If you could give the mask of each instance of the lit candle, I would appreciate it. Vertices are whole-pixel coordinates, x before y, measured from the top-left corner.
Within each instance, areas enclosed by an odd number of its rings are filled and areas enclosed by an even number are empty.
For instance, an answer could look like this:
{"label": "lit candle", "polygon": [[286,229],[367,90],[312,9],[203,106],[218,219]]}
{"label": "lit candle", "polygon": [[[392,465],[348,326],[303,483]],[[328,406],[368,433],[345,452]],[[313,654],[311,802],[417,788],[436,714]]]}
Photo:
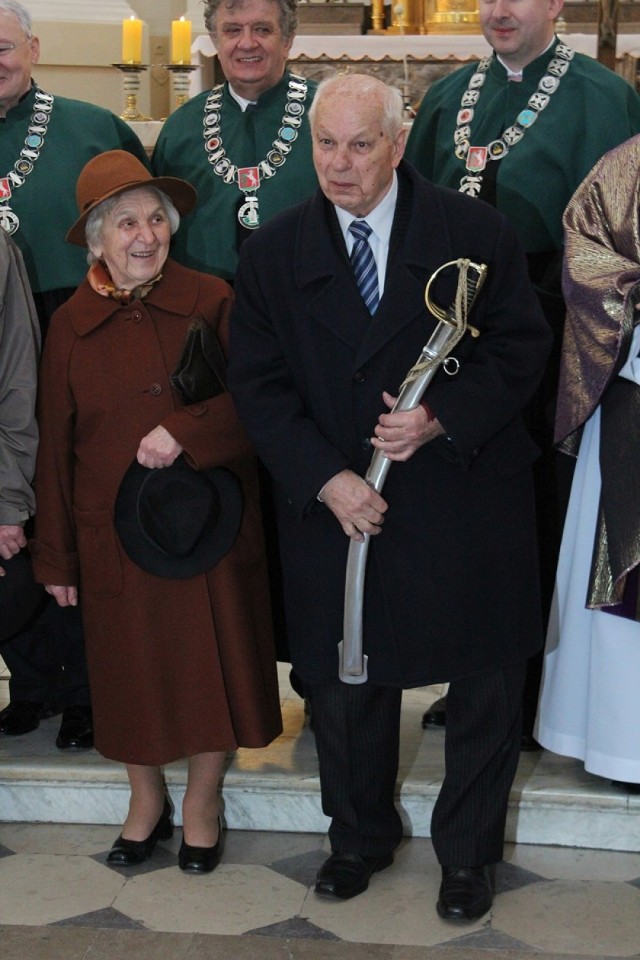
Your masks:
{"label": "lit candle", "polygon": [[142,57],[142,21],[133,16],[122,21],[122,63],[141,63]]}
{"label": "lit candle", "polygon": [[185,17],[182,17],[178,20],[172,21],[171,46],[171,59],[173,64],[180,63],[190,64],[191,60],[191,21],[185,19]]}

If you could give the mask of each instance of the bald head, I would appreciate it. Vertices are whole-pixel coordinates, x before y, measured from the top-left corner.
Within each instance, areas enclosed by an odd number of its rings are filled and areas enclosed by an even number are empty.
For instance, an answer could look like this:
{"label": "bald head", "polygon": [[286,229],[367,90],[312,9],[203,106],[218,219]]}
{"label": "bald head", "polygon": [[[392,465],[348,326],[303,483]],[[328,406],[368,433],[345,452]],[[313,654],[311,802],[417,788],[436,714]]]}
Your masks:
{"label": "bald head", "polygon": [[379,204],[391,187],[394,172],[404,153],[403,105],[399,92],[376,79],[366,75],[353,74],[329,78],[320,84],[310,112],[314,163],[321,188],[331,202],[349,212],[355,217],[364,217]]}
{"label": "bald head", "polygon": [[404,109],[401,94],[397,88],[391,87],[374,77],[364,74],[349,74],[330,77],[319,84],[314,100],[309,111],[309,118],[312,129],[317,111],[321,109],[324,101],[340,104],[347,97],[355,106],[359,103],[364,107],[367,102],[376,104],[375,108],[379,115],[382,128],[391,139],[395,139],[403,127]]}

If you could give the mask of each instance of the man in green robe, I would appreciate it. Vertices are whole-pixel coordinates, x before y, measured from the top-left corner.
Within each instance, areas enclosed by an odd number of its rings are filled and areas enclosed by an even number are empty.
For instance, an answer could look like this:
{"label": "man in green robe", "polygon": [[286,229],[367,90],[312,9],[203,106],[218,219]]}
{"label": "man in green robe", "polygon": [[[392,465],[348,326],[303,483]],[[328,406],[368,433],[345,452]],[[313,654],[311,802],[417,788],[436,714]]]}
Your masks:
{"label": "man in green robe", "polygon": [[198,204],[194,212],[184,218],[173,242],[172,255],[183,264],[233,280],[237,265],[239,246],[251,231],[283,209],[307,198],[317,187],[307,115],[315,90],[314,84],[285,69],[297,22],[297,0],[212,0],[205,4],[205,23],[212,37],[226,82],[189,100],[167,120],[154,151],[152,165],[156,175],[182,177],[198,191]]}
{"label": "man in green robe", "polygon": [[[530,276],[554,335],[554,346],[543,381],[529,409],[529,426],[542,451],[535,474],[539,525],[541,585],[545,623],[551,601],[565,510],[572,473],[553,449],[553,423],[565,310],[560,284],[563,240],[562,215],[573,193],[603,154],[640,131],[640,97],[626,81],[588,56],[576,53],[554,35],[554,22],[563,7],[563,0],[479,0],[481,27],[494,53],[479,63],[466,66],[433,84],[422,101],[407,143],[405,156],[430,180],[490,202],[511,220],[527,252]],[[532,734],[537,702],[541,662],[540,656],[531,662],[525,697],[523,749],[538,748]],[[425,726],[445,722],[440,701],[425,714]]]}

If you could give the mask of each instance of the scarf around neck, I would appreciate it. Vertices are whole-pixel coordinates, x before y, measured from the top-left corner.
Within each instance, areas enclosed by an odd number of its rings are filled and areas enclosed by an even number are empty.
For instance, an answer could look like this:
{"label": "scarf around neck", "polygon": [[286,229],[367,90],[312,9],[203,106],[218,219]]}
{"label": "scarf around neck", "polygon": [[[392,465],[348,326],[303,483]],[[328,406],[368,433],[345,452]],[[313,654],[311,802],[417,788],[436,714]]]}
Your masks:
{"label": "scarf around neck", "polygon": [[110,298],[121,304],[125,305],[137,300],[143,300],[151,290],[162,278],[162,272],[145,283],[139,285],[130,290],[117,288],[106,265],[100,261],[96,261],[90,267],[86,278],[93,290],[101,296]]}

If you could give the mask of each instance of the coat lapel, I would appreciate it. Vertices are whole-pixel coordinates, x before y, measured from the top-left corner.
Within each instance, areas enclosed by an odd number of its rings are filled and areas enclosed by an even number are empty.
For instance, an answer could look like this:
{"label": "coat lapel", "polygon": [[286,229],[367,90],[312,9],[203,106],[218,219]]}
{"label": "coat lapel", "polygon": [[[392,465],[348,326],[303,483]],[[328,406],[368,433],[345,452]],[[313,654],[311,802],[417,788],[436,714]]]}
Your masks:
{"label": "coat lapel", "polygon": [[[198,296],[197,275],[167,258],[162,271],[162,281],[153,287],[146,300],[171,313],[187,316],[193,313]],[[78,289],[76,295],[68,301],[68,309],[72,325],[78,336],[84,336],[95,330],[119,311],[133,308],[133,304],[123,306],[114,299],[95,294],[86,278]]]}
{"label": "coat lapel", "polygon": [[354,350],[354,369],[362,365],[378,352],[406,326],[423,316],[426,342],[436,322],[426,308],[424,297],[426,284],[431,274],[451,256],[448,229],[432,184],[418,181],[412,170],[403,163],[399,169],[399,194],[392,232],[384,293],[375,315],[370,317],[355,284],[344,241],[333,208],[320,191],[312,198],[301,220],[296,246],[295,282],[311,319],[323,326]]}
{"label": "coat lapel", "polygon": [[370,317],[355,284],[344,242],[333,207],[319,190],[304,211],[296,244],[295,284],[304,299],[306,309],[312,320],[323,326],[336,337],[356,351],[370,324]]}
{"label": "coat lapel", "polygon": [[447,225],[439,203],[436,190],[426,181],[418,182],[413,170],[404,163],[398,168],[399,190],[391,237],[384,292],[379,307],[359,348],[357,359],[358,365],[362,365],[387,345],[405,327],[418,321],[424,324],[424,342],[426,343],[437,322],[426,307],[424,294],[427,282],[435,270],[452,257]]}

